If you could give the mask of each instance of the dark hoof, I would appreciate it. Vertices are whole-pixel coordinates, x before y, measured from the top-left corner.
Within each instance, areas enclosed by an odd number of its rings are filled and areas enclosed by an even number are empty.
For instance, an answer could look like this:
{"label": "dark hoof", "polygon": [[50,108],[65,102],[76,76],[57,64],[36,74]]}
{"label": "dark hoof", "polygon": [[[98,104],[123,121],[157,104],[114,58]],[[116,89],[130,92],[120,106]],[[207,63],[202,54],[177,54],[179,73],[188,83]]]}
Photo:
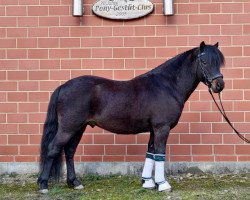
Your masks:
{"label": "dark hoof", "polygon": [[67,183],[69,187],[73,187],[75,189],[83,189],[83,186],[79,180],[75,179],[72,181],[68,180]]}

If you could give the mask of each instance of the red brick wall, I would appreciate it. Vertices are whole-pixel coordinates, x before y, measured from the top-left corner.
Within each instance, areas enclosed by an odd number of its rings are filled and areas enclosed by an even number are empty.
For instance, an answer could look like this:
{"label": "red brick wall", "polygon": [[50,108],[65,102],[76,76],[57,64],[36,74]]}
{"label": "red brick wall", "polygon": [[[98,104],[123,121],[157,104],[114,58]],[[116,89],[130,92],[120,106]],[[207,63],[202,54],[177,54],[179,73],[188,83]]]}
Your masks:
{"label": "red brick wall", "polygon": [[[71,17],[71,0],[0,0],[0,7],[0,162],[35,162],[39,160],[39,145],[48,102],[51,92],[59,85],[71,78],[82,75],[88,74],[123,80],[129,79],[151,69],[172,56],[198,45],[203,40],[214,45],[219,40],[220,47],[226,58],[226,66],[223,70],[227,86],[222,95],[225,106],[230,118],[238,129],[244,133],[250,133],[250,2],[243,0],[175,0],[175,15],[171,17],[162,16],[162,0],[153,0],[155,7],[154,13],[144,18],[128,21],[115,21],[103,19],[93,15],[91,9],[94,0],[84,0],[85,13],[82,22],[77,18]],[[172,132],[168,142],[167,148],[171,161],[250,161],[250,146],[243,143],[232,131],[217,111],[204,85],[200,85],[187,103],[179,124]],[[124,136],[108,133],[98,128],[88,128],[78,148],[76,161],[143,161],[146,149],[148,135]],[[244,134],[249,138],[250,134]]]}

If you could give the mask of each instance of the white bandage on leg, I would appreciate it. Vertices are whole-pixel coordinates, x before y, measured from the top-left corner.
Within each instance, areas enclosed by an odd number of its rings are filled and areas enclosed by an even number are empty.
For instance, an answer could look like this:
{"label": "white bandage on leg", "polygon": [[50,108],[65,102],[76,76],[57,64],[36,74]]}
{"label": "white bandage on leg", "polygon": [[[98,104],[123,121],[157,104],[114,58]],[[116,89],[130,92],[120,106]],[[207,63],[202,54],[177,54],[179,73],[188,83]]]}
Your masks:
{"label": "white bandage on leg", "polygon": [[152,178],[152,173],[155,162],[154,159],[154,155],[150,153],[148,153],[147,151],[146,156],[145,162],[142,174],[142,179],[143,187],[149,189],[151,189],[155,187],[155,184]]}
{"label": "white bandage on leg", "polygon": [[166,180],[165,177],[165,171],[164,167],[165,161],[165,155],[163,154],[155,154],[155,181],[158,187],[158,191],[169,191],[171,190],[171,186],[169,184]]}

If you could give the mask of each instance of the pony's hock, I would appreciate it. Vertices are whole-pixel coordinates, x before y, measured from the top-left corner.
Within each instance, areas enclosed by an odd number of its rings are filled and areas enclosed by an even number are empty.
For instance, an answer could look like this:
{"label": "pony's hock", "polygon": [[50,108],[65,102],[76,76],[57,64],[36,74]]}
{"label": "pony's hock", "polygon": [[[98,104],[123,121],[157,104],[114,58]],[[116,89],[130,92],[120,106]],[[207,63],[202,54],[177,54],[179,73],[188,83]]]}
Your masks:
{"label": "pony's hock", "polygon": [[150,136],[148,144],[148,148],[142,177],[148,178],[152,177],[152,171],[155,166],[155,182],[159,184],[158,191],[169,190],[169,186],[160,183],[167,183],[164,174],[165,152],[166,144],[170,130],[176,126],[181,115],[185,103],[196,88],[200,82],[209,85],[212,91],[217,93],[223,90],[224,86],[223,76],[220,71],[220,67],[224,64],[224,57],[218,48],[218,43],[214,45],[206,45],[203,41],[199,47],[194,48],[176,56],[150,71],[134,78],[128,81],[116,81],[94,76],[83,76],[72,79],[57,88],[52,94],[48,108],[41,145],[41,151],[40,174],[38,181],[40,190],[47,190],[49,177],[59,178],[62,160],[61,157],[63,151],[65,153],[67,172],[67,183],[77,189],[81,182],[76,178],[74,163],[74,154],[87,125],[99,127],[118,134],[136,134],[144,132],[150,132]]}

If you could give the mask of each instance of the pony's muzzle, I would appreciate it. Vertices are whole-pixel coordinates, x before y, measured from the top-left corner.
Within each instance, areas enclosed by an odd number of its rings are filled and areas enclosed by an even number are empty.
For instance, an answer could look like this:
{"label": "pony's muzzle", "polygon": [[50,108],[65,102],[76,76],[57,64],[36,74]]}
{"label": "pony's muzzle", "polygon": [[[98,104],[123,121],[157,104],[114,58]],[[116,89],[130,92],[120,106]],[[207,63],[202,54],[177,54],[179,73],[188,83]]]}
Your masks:
{"label": "pony's muzzle", "polygon": [[222,91],[224,89],[225,85],[225,83],[222,77],[220,77],[215,79],[214,79],[211,84],[211,88],[214,93],[218,93]]}

